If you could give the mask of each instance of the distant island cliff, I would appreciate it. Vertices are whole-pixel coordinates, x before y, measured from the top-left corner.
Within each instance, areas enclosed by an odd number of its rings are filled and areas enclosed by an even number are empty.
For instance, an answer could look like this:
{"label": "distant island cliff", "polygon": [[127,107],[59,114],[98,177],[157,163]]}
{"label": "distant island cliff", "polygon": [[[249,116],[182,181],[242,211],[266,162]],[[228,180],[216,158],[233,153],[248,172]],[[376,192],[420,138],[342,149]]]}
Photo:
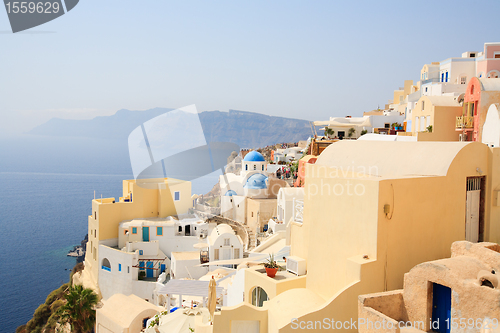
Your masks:
{"label": "distant island cliff", "polygon": [[[213,142],[230,142],[238,144],[241,148],[251,148],[262,147],[280,142],[295,142],[306,139],[312,134],[309,121],[297,119],[271,116],[245,111],[229,110],[229,112],[213,111],[206,111],[199,113],[199,118],[207,140]],[[78,137],[126,140],[131,131],[146,121],[174,109],[162,108],[156,108],[144,111],[132,111],[124,109],[117,111],[113,116],[102,116],[87,120],[71,120],[54,118],[30,131],[29,134],[60,137]]]}

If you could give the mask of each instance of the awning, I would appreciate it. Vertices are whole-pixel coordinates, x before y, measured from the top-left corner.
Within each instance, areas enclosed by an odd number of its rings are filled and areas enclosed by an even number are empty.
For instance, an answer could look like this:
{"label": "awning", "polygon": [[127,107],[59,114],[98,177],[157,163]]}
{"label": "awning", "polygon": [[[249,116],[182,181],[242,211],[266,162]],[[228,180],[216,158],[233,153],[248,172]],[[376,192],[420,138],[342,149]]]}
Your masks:
{"label": "awning", "polygon": [[233,259],[225,260],[220,260],[208,262],[203,264],[197,265],[195,266],[199,266],[220,265],[236,265],[244,262],[263,261],[269,257],[269,254],[265,253],[267,254],[263,254],[250,257],[246,258]]}
{"label": "awning", "polygon": [[[209,281],[191,280],[181,280],[173,279],[159,289],[157,293],[162,294],[190,296],[208,297],[208,293]],[[218,298],[221,295],[224,289],[223,287],[216,287],[216,294]]]}
{"label": "awning", "polygon": [[318,121],[312,122],[315,126],[338,127],[351,127],[355,126],[366,127],[371,127],[371,124],[369,116],[363,116],[365,117],[349,118],[332,118],[331,120],[327,121]]}

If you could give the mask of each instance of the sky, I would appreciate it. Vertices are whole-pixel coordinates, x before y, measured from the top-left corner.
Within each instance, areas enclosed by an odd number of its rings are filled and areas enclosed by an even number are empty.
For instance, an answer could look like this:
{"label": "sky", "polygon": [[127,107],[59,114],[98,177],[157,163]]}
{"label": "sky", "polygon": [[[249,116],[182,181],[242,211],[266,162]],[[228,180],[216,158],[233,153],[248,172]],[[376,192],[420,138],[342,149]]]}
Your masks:
{"label": "sky", "polygon": [[482,51],[484,42],[500,42],[500,29],[489,13],[500,12],[500,1],[495,0],[478,3],[467,1],[293,1],[244,1],[82,0],[73,10],[55,20],[21,33],[12,34],[5,9],[0,12],[0,132],[5,133],[22,133],[53,118],[84,119],[113,114],[119,109],[144,110],[156,107],[175,108],[195,104],[199,111],[237,109],[270,115],[312,120],[325,120],[332,116],[360,116],[363,112],[384,106],[405,79],[417,81],[423,64],[459,56],[466,51]]}

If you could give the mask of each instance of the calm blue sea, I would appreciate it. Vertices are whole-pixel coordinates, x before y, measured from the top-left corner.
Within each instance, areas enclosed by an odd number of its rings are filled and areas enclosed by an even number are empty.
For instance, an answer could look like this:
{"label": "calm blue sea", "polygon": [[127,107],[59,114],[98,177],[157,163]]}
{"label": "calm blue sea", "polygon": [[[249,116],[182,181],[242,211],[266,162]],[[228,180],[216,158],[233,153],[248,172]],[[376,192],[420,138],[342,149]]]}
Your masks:
{"label": "calm blue sea", "polygon": [[[38,306],[43,303],[50,292],[69,280],[69,274],[75,263],[75,259],[65,255],[74,245],[78,245],[87,233],[87,216],[91,214],[91,202],[96,192],[96,197],[121,197],[122,180],[131,178],[130,167],[127,151],[122,144],[105,143],[86,139],[76,140],[66,140],[47,138],[22,137],[16,140],[17,144],[0,139],[0,265],[0,322],[1,332],[14,332],[16,328],[29,320]],[[193,193],[207,193],[217,181],[217,175],[211,175],[193,182]]]}

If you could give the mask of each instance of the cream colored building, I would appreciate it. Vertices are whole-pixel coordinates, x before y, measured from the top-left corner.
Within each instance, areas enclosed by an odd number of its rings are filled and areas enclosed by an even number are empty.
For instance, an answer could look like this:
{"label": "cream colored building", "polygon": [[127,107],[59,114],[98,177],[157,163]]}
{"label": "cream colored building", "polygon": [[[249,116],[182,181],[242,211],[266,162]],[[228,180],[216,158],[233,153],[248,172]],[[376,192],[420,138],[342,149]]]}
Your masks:
{"label": "cream colored building", "polygon": [[[245,277],[245,304],[222,310],[215,318],[214,332],[229,332],[233,321],[243,317],[261,333],[296,332],[302,323],[321,321],[325,318],[334,318],[338,321],[348,321],[357,319],[357,299],[359,295],[403,288],[403,275],[418,263],[449,257],[451,244],[458,240],[500,242],[498,189],[500,185],[500,150],[475,142],[394,142],[372,141],[342,141],[328,147],[319,157],[316,164],[306,166],[306,181],[302,222],[292,221],[291,238],[291,255],[296,259],[306,260],[307,275],[270,281],[266,275],[257,270],[249,271]],[[260,287],[270,299],[260,308],[250,305],[253,289]]]}
{"label": "cream colored building", "polygon": [[495,243],[481,243],[475,244],[468,242],[463,241],[453,243],[451,250],[451,258],[441,259],[420,264],[411,269],[404,277],[404,289],[359,296],[359,310],[358,328],[360,333],[380,332],[383,325],[387,328],[383,332],[400,332],[402,327],[410,327],[414,333],[432,331],[444,333],[449,332],[455,333],[474,332],[500,332],[500,305],[498,301],[500,295],[498,271],[500,273],[500,246]]}
{"label": "cream colored building", "polygon": [[[462,107],[454,96],[424,96],[419,99],[416,106],[412,112],[412,133],[417,136],[418,141],[459,141],[459,134],[455,129],[456,118],[462,114]],[[429,126],[433,128],[429,131]]]}
{"label": "cream colored building", "polygon": [[[118,249],[119,227],[122,221],[131,220],[139,218],[160,218],[187,213],[188,209],[192,207],[191,194],[191,183],[179,180],[164,178],[166,179],[128,180],[123,180],[123,196],[118,199],[113,198],[93,199],[92,204],[92,213],[88,218],[88,238],[85,261],[84,278],[87,287],[91,287],[100,293],[98,284],[100,272],[109,273],[104,264],[104,259],[99,252],[100,245]],[[121,263],[124,271],[131,275],[132,267],[126,268],[125,263],[109,262],[110,269],[118,269]],[[143,228],[141,232],[143,242],[149,242],[149,237],[151,230]]]}
{"label": "cream colored building", "polygon": [[122,294],[115,294],[110,298],[103,302],[103,306],[96,311],[96,333],[119,333],[128,332],[126,333],[141,332],[146,326],[147,320],[160,313],[163,309],[148,302],[134,295],[126,296]]}

